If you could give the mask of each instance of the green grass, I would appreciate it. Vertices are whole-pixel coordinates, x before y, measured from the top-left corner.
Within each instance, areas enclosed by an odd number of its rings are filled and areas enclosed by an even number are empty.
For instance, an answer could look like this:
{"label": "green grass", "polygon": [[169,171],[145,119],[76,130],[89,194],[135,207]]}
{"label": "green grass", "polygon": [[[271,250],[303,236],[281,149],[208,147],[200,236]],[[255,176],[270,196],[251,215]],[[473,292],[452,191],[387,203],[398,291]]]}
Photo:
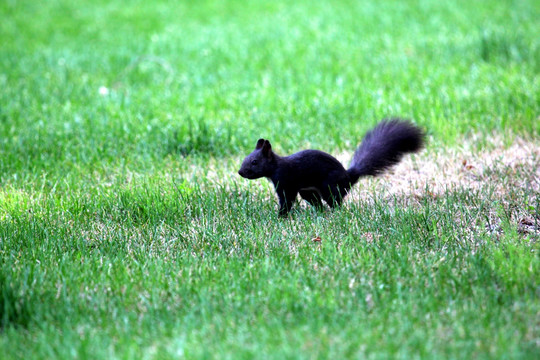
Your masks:
{"label": "green grass", "polygon": [[[236,173],[243,155],[252,150],[258,137],[269,138],[280,154],[311,147],[337,153],[354,150],[364,132],[385,116],[410,117],[429,132],[428,157],[444,147],[457,148],[472,134],[481,134],[476,146],[479,154],[494,134],[503,135],[508,146],[517,135],[538,143],[540,132],[540,7],[536,1],[338,1],[332,2],[286,1],[151,1],[0,1],[0,273],[0,352],[3,358],[233,358],[406,358],[537,358],[540,354],[538,282],[540,275],[538,235],[521,233],[516,221],[526,215],[540,223],[535,172],[494,168],[478,191],[456,186],[437,196],[424,195],[419,201],[372,192],[371,198],[355,197],[339,210],[319,212],[299,205],[288,220],[278,219],[276,200],[269,183],[242,180]],[[527,180],[529,187],[515,186],[515,179]],[[507,185],[505,195],[494,191],[501,183]]]}

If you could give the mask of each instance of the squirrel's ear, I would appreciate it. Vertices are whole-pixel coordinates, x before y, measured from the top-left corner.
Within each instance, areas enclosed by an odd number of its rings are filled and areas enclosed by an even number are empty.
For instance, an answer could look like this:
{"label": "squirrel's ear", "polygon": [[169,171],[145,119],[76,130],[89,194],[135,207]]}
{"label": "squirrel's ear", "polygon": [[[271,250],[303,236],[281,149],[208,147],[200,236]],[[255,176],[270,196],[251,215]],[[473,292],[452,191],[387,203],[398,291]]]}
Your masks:
{"label": "squirrel's ear", "polygon": [[262,147],[262,152],[264,156],[270,157],[272,150],[272,148],[270,142],[268,140],[264,140],[264,143]]}
{"label": "squirrel's ear", "polygon": [[262,139],[259,139],[256,145],[255,151],[256,150],[260,149],[262,148],[265,141],[265,140],[261,138]]}

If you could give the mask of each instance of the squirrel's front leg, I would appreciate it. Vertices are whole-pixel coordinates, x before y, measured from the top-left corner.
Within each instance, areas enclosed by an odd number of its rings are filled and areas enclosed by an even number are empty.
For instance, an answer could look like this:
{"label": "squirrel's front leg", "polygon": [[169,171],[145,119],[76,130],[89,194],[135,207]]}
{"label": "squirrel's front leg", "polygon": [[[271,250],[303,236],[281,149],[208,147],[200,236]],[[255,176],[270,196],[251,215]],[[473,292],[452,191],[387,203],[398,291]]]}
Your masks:
{"label": "squirrel's front leg", "polygon": [[279,216],[285,216],[288,214],[292,207],[294,201],[297,195],[297,192],[293,191],[287,191],[278,187],[276,191],[278,195],[280,207],[279,212]]}

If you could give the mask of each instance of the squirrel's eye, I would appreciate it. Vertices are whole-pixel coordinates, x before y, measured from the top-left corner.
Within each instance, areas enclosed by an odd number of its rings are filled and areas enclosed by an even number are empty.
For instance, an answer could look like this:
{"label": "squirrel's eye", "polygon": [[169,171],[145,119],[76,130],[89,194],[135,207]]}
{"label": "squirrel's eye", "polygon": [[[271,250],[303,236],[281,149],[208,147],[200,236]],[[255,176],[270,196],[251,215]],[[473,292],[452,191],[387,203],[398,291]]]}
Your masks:
{"label": "squirrel's eye", "polygon": [[251,165],[256,165],[257,164],[257,160],[252,160],[251,163]]}

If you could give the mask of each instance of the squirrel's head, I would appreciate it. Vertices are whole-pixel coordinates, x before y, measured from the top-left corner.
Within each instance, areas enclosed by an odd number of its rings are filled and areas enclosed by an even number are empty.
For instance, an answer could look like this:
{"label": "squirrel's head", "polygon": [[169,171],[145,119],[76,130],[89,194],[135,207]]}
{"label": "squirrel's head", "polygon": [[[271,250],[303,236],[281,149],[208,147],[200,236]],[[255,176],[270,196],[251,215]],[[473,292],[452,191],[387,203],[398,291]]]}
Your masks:
{"label": "squirrel's head", "polygon": [[275,166],[275,156],[272,150],[270,142],[264,139],[259,139],[254,151],[245,158],[238,173],[241,176],[248,179],[254,179],[271,176],[272,173]]}

